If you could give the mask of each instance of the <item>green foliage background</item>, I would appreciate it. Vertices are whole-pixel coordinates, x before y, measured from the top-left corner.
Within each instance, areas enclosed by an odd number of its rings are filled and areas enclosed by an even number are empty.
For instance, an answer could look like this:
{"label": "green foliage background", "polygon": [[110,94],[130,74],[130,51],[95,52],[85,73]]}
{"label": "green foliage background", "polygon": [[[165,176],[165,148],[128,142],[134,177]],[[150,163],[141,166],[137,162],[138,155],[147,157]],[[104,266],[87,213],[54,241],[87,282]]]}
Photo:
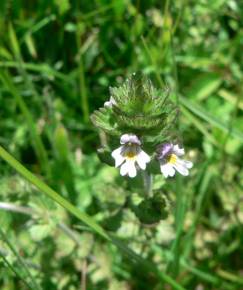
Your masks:
{"label": "green foliage background", "polygon": [[[3,0],[0,4],[0,144],[27,168],[39,178],[35,179],[1,149],[0,157],[0,288],[5,290],[16,289],[107,289],[111,290],[150,289],[243,289],[242,261],[243,181],[242,162],[243,154],[242,41],[243,37],[242,20],[243,5],[241,1],[233,0],[181,0],[176,1],[138,0],[89,1],[65,0],[37,1]],[[161,174],[155,177],[154,188],[164,196],[169,206],[169,214],[166,219],[150,227],[141,224],[127,203],[138,203],[142,197],[141,176],[132,181],[121,178],[117,169],[101,163],[95,150],[106,142],[103,133],[96,130],[91,123],[90,114],[104,104],[109,98],[109,86],[119,86],[128,76],[138,71],[149,77],[158,89],[169,87],[172,94],[172,100],[180,106],[180,113],[178,125],[189,159],[195,163],[189,177],[164,180]],[[41,180],[55,190],[59,195],[42,184]]]}

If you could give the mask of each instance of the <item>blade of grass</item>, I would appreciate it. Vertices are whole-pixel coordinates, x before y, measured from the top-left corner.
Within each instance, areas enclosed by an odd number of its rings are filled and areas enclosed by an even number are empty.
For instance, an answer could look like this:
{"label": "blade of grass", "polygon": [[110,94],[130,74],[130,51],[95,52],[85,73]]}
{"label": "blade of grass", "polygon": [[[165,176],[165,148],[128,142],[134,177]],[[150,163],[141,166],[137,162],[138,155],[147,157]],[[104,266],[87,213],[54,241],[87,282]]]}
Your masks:
{"label": "blade of grass", "polygon": [[[224,89],[222,89],[218,91],[218,95],[224,99],[225,100],[231,103],[231,104],[235,104],[238,97],[234,94]],[[242,110],[243,110],[243,102],[242,97],[241,99],[238,103],[238,108]]]}
{"label": "blade of grass", "polygon": [[[179,262],[183,268],[194,274],[198,277],[207,282],[211,283],[215,285],[219,285],[220,283],[220,279],[214,275],[211,274],[201,270],[193,266],[188,264],[185,259],[181,258],[180,258]],[[173,260],[173,256],[172,256],[171,252],[167,251],[166,252],[161,249],[162,248],[156,245],[153,245],[152,247],[153,251],[158,254],[162,257],[167,256],[165,257],[169,260]]]}
{"label": "blade of grass", "polygon": [[78,79],[80,96],[81,96],[81,107],[83,114],[83,119],[86,124],[89,120],[89,107],[87,90],[85,77],[85,73],[83,61],[82,45],[81,41],[82,37],[82,28],[81,23],[78,23],[79,28],[81,25],[81,28],[76,30],[76,41],[78,49],[78,61],[79,61],[78,65],[79,75]]}
{"label": "blade of grass", "polygon": [[[215,286],[216,287],[221,287],[220,289],[230,290],[234,288],[232,288],[232,283],[227,282],[229,281],[233,282],[241,283],[243,279],[237,279],[237,278],[234,274],[229,278],[230,277],[226,275],[224,276],[219,274],[218,271],[214,272],[213,272],[209,269],[210,272],[206,272],[205,269],[199,268],[190,264],[187,260],[182,257],[181,257],[179,261],[180,264],[184,271],[185,270],[186,270],[202,280]],[[172,253],[168,251],[163,249],[157,245],[152,245],[152,249],[155,253],[159,255],[164,259],[166,259],[170,261],[174,259],[173,258]]]}
{"label": "blade of grass", "polygon": [[208,165],[205,169],[205,172],[202,179],[199,189],[198,196],[196,200],[196,204],[194,214],[194,219],[192,225],[188,231],[185,238],[187,242],[185,244],[184,255],[183,253],[184,258],[186,258],[190,255],[193,244],[194,238],[193,238],[199,221],[207,204],[207,200],[209,193],[208,189],[211,183],[214,173],[210,168]]}
{"label": "blade of grass", "polygon": [[3,261],[6,265],[16,276],[17,277],[26,285],[28,289],[32,289],[34,290],[36,289],[32,287],[29,283],[29,282],[24,279],[26,278],[23,278],[19,272],[15,270],[15,269],[9,262],[2,252],[0,250],[0,255]]}
{"label": "blade of grass", "polygon": [[213,136],[208,131],[205,127],[189,110],[184,107],[181,107],[180,109],[182,113],[187,119],[187,121],[189,121],[204,135],[206,139],[210,141],[211,143],[219,148],[221,147],[221,146]]}
{"label": "blade of grass", "polygon": [[[150,57],[151,63],[152,64],[154,68],[156,68],[157,64],[152,55],[145,39],[142,35],[141,38],[141,39],[144,47],[149,57]],[[161,87],[165,86],[164,85],[164,83],[161,76],[158,74],[156,69],[155,70],[156,72],[155,77],[156,75],[157,80]]]}
{"label": "blade of grass", "polygon": [[243,285],[243,278],[240,277],[235,275],[234,273],[231,273],[222,269],[217,269],[216,271],[218,275],[224,279],[228,280],[234,283],[236,283],[242,285]]}
{"label": "blade of grass", "polygon": [[56,20],[56,15],[52,14],[45,17],[38,22],[31,26],[29,29],[24,35],[20,41],[20,43],[23,42],[27,35],[33,34],[35,33],[47,25],[51,22]]}
{"label": "blade of grass", "polygon": [[[182,105],[186,107],[186,108],[197,116],[199,117],[213,126],[217,128],[222,130],[222,131],[227,133],[230,131],[229,130],[228,126],[210,114],[208,113],[198,105],[190,101],[184,97],[182,96],[180,96],[180,101]],[[243,141],[243,133],[239,131],[236,129],[232,128],[232,129],[230,132],[230,136],[232,136],[242,141]]]}
{"label": "blade of grass", "polygon": [[[31,72],[36,72],[44,74],[46,74],[51,77],[55,77],[59,79],[64,82],[70,83],[71,82],[69,77],[59,72],[52,68],[47,64],[38,64],[22,62],[22,67],[26,70],[33,71]],[[5,68],[18,68],[19,66],[19,64],[15,61],[0,61],[0,67]]]}
{"label": "blade of grass", "polygon": [[17,251],[9,240],[7,236],[1,228],[0,229],[0,235],[3,241],[4,241],[15,256],[16,257],[18,262],[22,269],[23,269],[30,280],[34,288],[33,289],[41,290],[40,286],[38,284],[33,276],[29,270],[28,267],[25,262],[23,258],[19,255],[18,251]]}
{"label": "blade of grass", "polygon": [[15,87],[7,73],[1,73],[1,78],[3,82],[6,86],[10,93],[14,96],[19,107],[28,125],[30,131],[31,137],[36,154],[37,155],[43,170],[46,174],[48,179],[51,175],[51,173],[48,160],[47,154],[44,146],[40,136],[39,135],[37,131],[35,123],[30,112],[23,99]]}
{"label": "blade of grass", "polygon": [[157,277],[171,285],[174,289],[179,290],[186,290],[181,286],[173,279],[168,275],[158,270],[154,264],[146,260],[145,260],[130,249],[121,241],[117,238],[108,234],[104,229],[93,220],[93,218],[78,209],[68,201],[57,193],[28,170],[20,163],[14,158],[0,145],[0,156],[19,173],[27,180],[34,185],[42,192],[59,204],[80,220],[87,225],[95,232],[101,236],[106,240],[112,243],[118,247],[123,253],[133,261],[137,263],[146,270],[145,273],[153,272]]}
{"label": "blade of grass", "polygon": [[84,20],[88,20],[90,18],[99,15],[97,14],[101,14],[107,11],[108,10],[112,9],[115,4],[116,3],[109,3],[109,4],[102,6],[99,8],[98,8],[91,12],[87,13],[83,15],[82,14],[82,19]]}
{"label": "blade of grass", "polygon": [[[20,108],[22,113],[26,120],[34,143],[34,148],[39,159],[40,163],[48,178],[51,176],[51,172],[46,151],[43,143],[41,138],[38,133],[31,114],[22,97],[18,92],[15,87],[10,77],[6,74],[2,74],[6,84],[7,84],[10,91],[13,95],[15,97],[16,101]],[[10,46],[13,52],[14,57],[19,65],[18,66],[18,71],[22,76],[25,82],[26,86],[31,90],[32,94],[38,98],[39,97],[32,82],[29,78],[29,76],[23,67],[23,60],[19,43],[14,28],[10,22],[9,24],[8,30],[9,34]]]}

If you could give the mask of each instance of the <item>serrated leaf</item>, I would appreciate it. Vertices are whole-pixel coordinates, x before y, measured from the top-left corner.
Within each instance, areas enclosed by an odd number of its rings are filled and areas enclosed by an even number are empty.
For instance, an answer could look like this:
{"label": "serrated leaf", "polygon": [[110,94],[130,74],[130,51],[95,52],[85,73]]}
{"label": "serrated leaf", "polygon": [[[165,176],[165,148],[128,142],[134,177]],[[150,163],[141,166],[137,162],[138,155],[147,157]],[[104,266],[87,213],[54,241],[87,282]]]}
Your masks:
{"label": "serrated leaf", "polygon": [[147,142],[158,144],[161,141],[166,139],[166,135],[171,135],[171,132],[168,133],[169,130],[175,131],[176,126],[174,125],[177,115],[177,107],[169,100],[169,89],[159,90],[154,88],[150,80],[140,74],[134,74],[119,87],[110,88],[111,97],[114,101],[111,108],[102,108],[94,113],[91,118],[95,126],[96,126],[106,132],[107,134],[119,136],[126,133],[132,133],[142,137]]}

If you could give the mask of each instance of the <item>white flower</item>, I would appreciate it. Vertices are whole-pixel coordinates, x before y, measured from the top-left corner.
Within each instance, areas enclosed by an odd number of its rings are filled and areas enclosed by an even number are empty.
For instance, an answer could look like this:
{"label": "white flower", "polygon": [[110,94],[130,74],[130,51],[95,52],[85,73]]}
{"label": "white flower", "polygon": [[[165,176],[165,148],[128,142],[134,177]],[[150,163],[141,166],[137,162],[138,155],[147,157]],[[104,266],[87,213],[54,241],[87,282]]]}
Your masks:
{"label": "white flower", "polygon": [[144,152],[141,148],[141,143],[137,136],[133,134],[125,134],[121,136],[120,140],[121,146],[112,152],[112,156],[115,160],[115,167],[117,167],[121,166],[120,169],[120,174],[123,176],[127,175],[132,178],[136,176],[138,167],[142,169],[143,170],[145,170],[146,166],[147,163],[151,161],[149,155]]}
{"label": "white flower", "polygon": [[190,174],[188,169],[192,168],[193,164],[192,162],[181,159],[180,156],[184,155],[184,149],[180,148],[178,144],[174,145],[171,143],[166,143],[160,147],[158,154],[158,158],[160,163],[160,167],[161,171],[165,178],[169,176],[174,176],[176,171],[177,171],[182,175],[186,176]]}
{"label": "white flower", "polygon": [[105,102],[104,105],[104,107],[109,107],[110,108],[114,105],[116,105],[116,102],[113,97],[110,97],[110,100]]}

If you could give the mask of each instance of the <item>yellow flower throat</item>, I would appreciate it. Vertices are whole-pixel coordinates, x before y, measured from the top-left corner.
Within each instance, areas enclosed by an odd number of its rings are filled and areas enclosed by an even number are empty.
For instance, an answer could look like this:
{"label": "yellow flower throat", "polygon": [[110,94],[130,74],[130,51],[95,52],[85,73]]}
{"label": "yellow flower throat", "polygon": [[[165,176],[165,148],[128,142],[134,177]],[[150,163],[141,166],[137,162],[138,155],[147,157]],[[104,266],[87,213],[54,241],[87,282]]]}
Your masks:
{"label": "yellow flower throat", "polygon": [[175,164],[177,160],[177,156],[174,154],[172,154],[168,156],[168,163]]}
{"label": "yellow flower throat", "polygon": [[136,157],[137,153],[137,149],[136,145],[132,144],[129,143],[126,149],[125,154],[124,154],[127,159],[134,159]]}

